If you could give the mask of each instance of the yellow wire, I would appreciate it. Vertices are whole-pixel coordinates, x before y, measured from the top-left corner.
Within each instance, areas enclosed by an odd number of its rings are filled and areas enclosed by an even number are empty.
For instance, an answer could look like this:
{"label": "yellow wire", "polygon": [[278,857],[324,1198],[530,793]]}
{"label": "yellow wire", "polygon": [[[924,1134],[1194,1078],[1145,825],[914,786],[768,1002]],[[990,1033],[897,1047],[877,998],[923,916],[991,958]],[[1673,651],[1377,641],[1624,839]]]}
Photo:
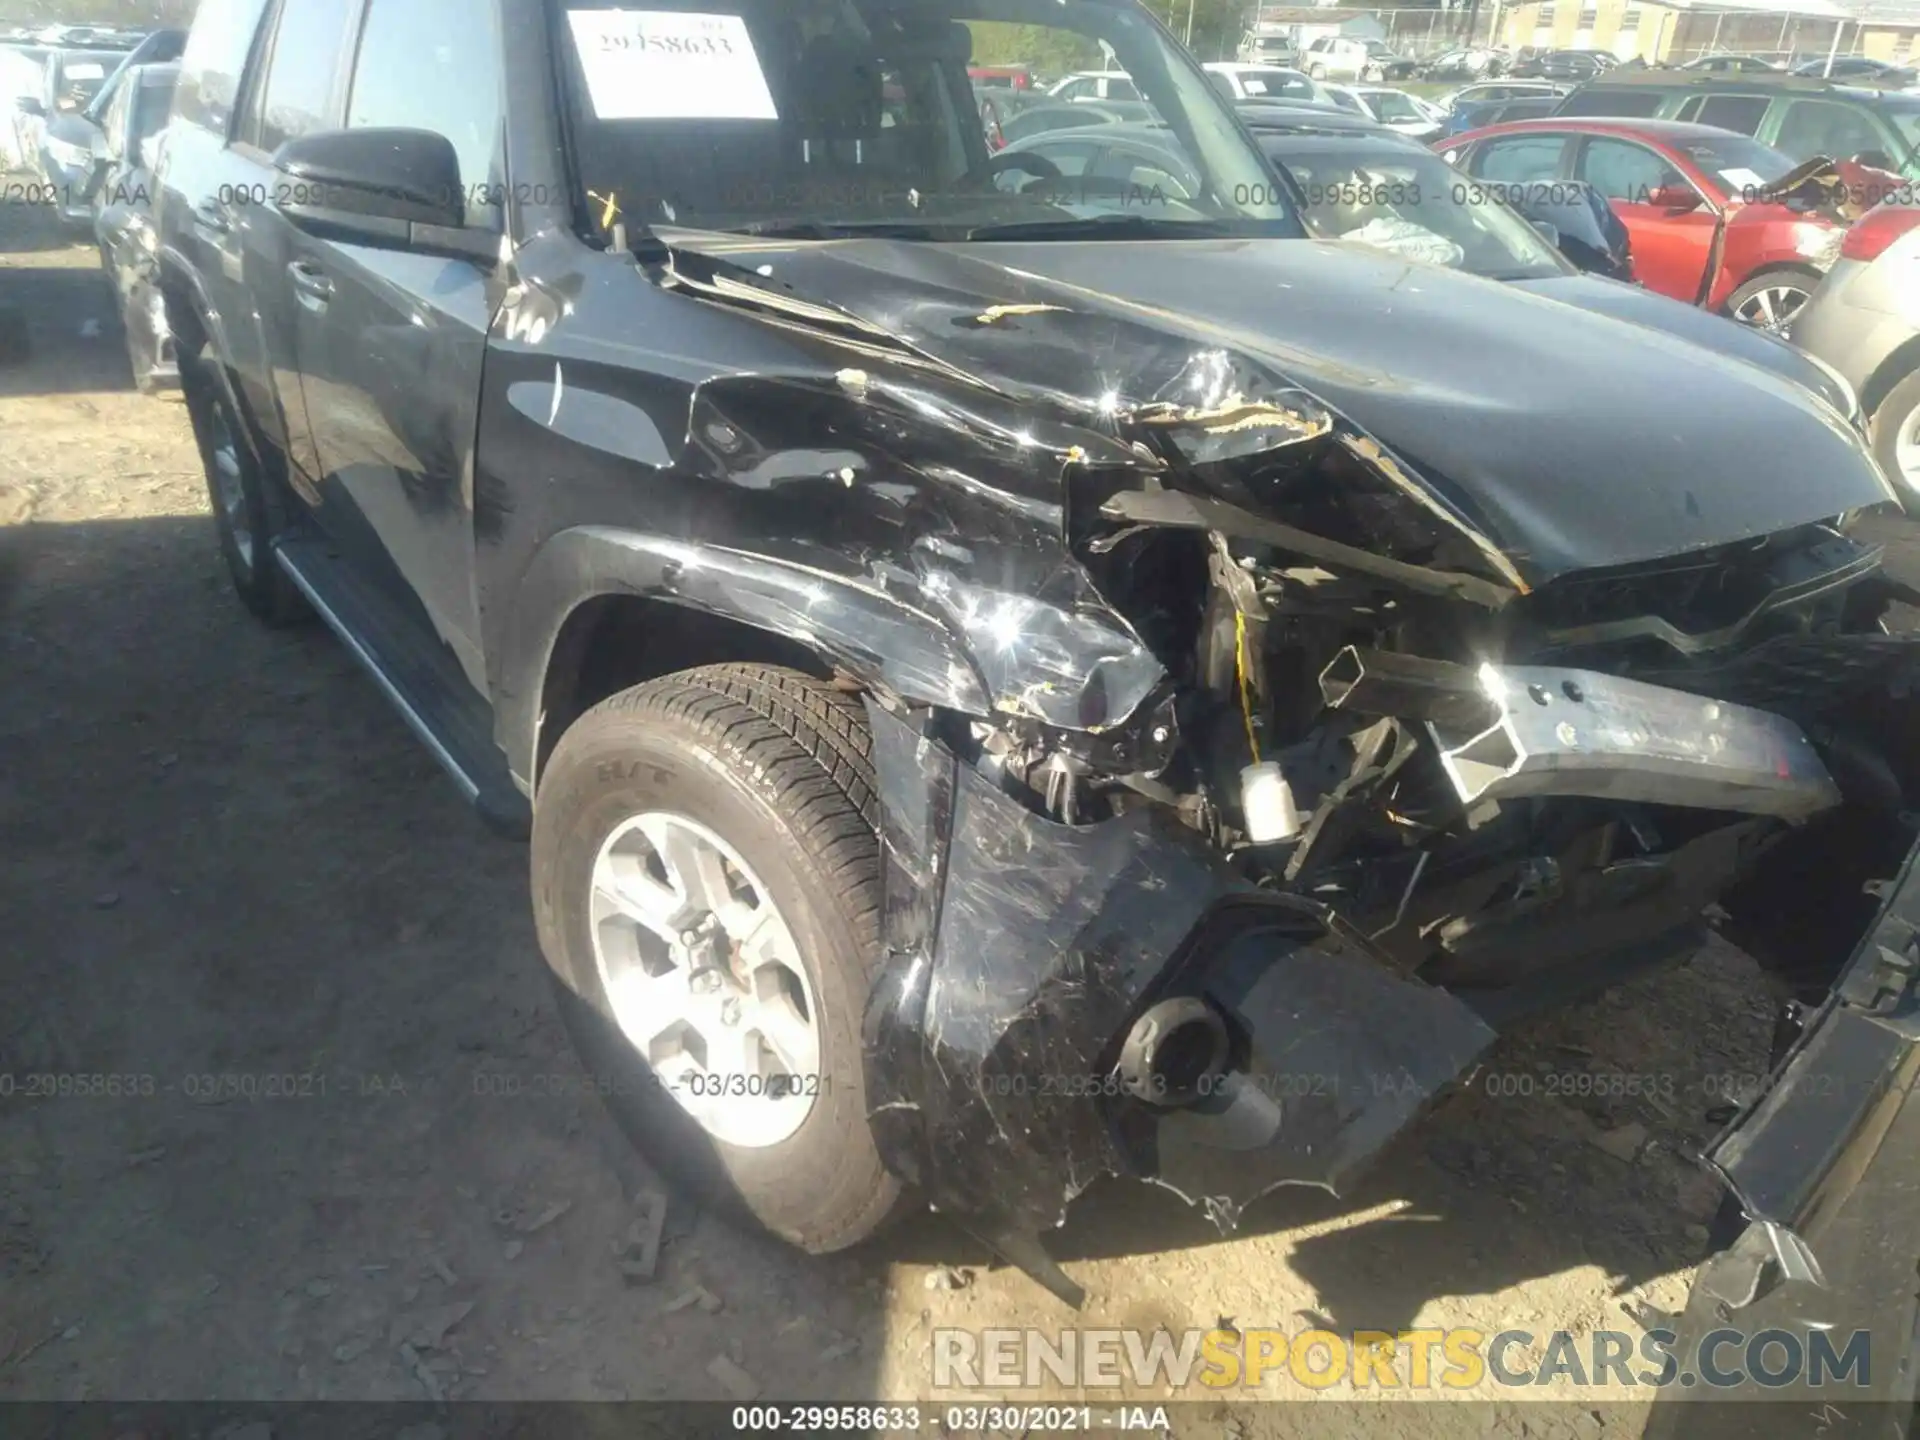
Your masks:
{"label": "yellow wire", "polygon": [[1245,614],[1236,609],[1236,672],[1243,716],[1253,762],[1260,763],[1260,753],[1255,730],[1251,696],[1246,659]]}

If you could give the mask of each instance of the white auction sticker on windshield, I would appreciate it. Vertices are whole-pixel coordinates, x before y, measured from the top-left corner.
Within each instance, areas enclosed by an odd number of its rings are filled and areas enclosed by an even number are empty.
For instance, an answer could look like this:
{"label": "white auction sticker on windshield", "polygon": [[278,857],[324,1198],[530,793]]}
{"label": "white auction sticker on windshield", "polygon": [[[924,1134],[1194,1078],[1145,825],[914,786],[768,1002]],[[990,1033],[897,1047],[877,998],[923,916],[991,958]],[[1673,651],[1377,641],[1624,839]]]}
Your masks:
{"label": "white auction sticker on windshield", "polygon": [[105,73],[102,65],[95,63],[79,63],[67,66],[65,70],[66,77],[71,80],[102,79]]}
{"label": "white auction sticker on windshield", "polygon": [[1719,174],[1734,193],[1758,191],[1766,182],[1755,172],[1746,168],[1735,167],[1721,170]]}
{"label": "white auction sticker on windshield", "polygon": [[594,111],[599,119],[778,119],[776,108],[744,20],[737,15],[615,10],[570,10],[569,19]]}

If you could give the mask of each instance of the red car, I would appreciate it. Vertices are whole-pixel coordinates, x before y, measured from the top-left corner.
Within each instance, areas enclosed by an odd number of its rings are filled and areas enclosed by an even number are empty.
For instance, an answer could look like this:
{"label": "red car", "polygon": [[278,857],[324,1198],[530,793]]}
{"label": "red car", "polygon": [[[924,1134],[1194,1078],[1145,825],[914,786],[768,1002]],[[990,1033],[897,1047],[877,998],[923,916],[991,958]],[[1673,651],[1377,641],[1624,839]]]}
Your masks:
{"label": "red car", "polygon": [[971,66],[966,73],[976,89],[989,88],[1028,90],[1033,88],[1033,77],[1029,66],[1020,65],[1016,66]]}
{"label": "red car", "polygon": [[1469,176],[1497,185],[1526,181],[1584,180],[1606,196],[1629,231],[1635,277],[1651,290],[1777,330],[1803,305],[1836,257],[1850,217],[1871,206],[1877,186],[1899,186],[1900,179],[1850,163],[1805,167],[1748,136],[1710,126],[1657,119],[1551,118],[1485,127],[1437,142],[1433,148]]}

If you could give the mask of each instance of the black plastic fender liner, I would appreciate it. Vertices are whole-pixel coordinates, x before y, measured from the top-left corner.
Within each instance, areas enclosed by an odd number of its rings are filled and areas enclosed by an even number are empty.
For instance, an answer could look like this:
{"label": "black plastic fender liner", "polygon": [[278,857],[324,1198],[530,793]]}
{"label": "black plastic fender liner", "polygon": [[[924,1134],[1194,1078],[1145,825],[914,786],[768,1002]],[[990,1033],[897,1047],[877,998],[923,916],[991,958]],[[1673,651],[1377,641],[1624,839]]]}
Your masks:
{"label": "black plastic fender liner", "polygon": [[771,558],[708,543],[608,527],[581,527],[561,532],[543,546],[518,587],[511,634],[496,682],[499,743],[522,782],[532,779],[544,676],[561,628],[576,607],[597,596],[625,594],[658,599],[737,621],[809,645],[858,676],[909,700],[978,715],[992,708],[983,680],[965,649],[941,621],[876,587]]}
{"label": "black plastic fender liner", "polygon": [[[886,958],[864,1019],[870,1117],[884,1160],[945,1212],[1070,1301],[1076,1288],[1046,1259],[1037,1235],[1060,1224],[1071,1201],[1105,1174],[1165,1183],[1229,1229],[1252,1200],[1283,1184],[1307,1183],[1338,1191],[1492,1042],[1494,1031],[1455,996],[1396,974],[1358,937],[1336,929],[1323,908],[1299,897],[1257,889],[1168,813],[1148,808],[1090,826],[1062,826],[1031,812],[953,755],[935,734],[869,700],[882,802]],[[1175,994],[1196,997],[1219,1011],[1232,1038],[1229,1065],[1191,1105],[1167,1108],[1129,1095],[1116,1069],[1126,1036],[1147,1006]]]}
{"label": "black plastic fender liner", "polygon": [[[1872,888],[1883,902],[1824,1005],[1810,1018],[1764,1090],[1722,1133],[1705,1153],[1747,1222],[1729,1247],[1702,1263],[1686,1310],[1668,1329],[1678,1374],[1701,1376],[1710,1383],[1667,1387],[1650,1417],[1646,1435],[1678,1440],[1754,1434],[1751,1404],[1699,1405],[1697,1401],[1767,1402],[1773,1414],[1816,1418],[1825,1436],[1900,1436],[1912,1433],[1920,1384],[1920,844],[1914,845],[1896,880]],[[1778,1376],[1755,1375],[1749,1342],[1768,1333],[1783,1336],[1767,1360]],[[1822,1383],[1813,1354],[1816,1343],[1837,1360]],[[1783,1367],[1781,1357],[1796,1346],[1805,1364]]]}

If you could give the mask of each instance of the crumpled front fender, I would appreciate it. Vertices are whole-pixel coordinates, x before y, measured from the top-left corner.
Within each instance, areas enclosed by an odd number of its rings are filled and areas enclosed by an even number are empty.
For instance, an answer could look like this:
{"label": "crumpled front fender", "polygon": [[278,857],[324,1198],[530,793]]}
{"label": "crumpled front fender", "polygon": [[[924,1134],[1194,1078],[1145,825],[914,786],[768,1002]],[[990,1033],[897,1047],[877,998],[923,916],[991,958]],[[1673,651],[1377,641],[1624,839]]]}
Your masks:
{"label": "crumpled front fender", "polygon": [[[885,961],[866,1013],[866,1074],[872,1126],[884,1160],[933,1203],[1076,1305],[1080,1294],[1039,1249],[1038,1233],[1061,1223],[1069,1202],[1103,1174],[1163,1183],[1230,1228],[1251,1201],[1285,1183],[1339,1189],[1493,1040],[1489,1026],[1452,995],[1399,976],[1358,937],[1337,929],[1320,906],[1252,886],[1201,840],[1155,808],[1090,826],[1060,826],[1030,812],[956,757],[933,731],[870,701],[885,862]],[[1170,999],[1198,1000],[1224,1021],[1227,1060],[1185,1104],[1129,1092],[1121,1068],[1129,1037],[1148,1008]]]}

